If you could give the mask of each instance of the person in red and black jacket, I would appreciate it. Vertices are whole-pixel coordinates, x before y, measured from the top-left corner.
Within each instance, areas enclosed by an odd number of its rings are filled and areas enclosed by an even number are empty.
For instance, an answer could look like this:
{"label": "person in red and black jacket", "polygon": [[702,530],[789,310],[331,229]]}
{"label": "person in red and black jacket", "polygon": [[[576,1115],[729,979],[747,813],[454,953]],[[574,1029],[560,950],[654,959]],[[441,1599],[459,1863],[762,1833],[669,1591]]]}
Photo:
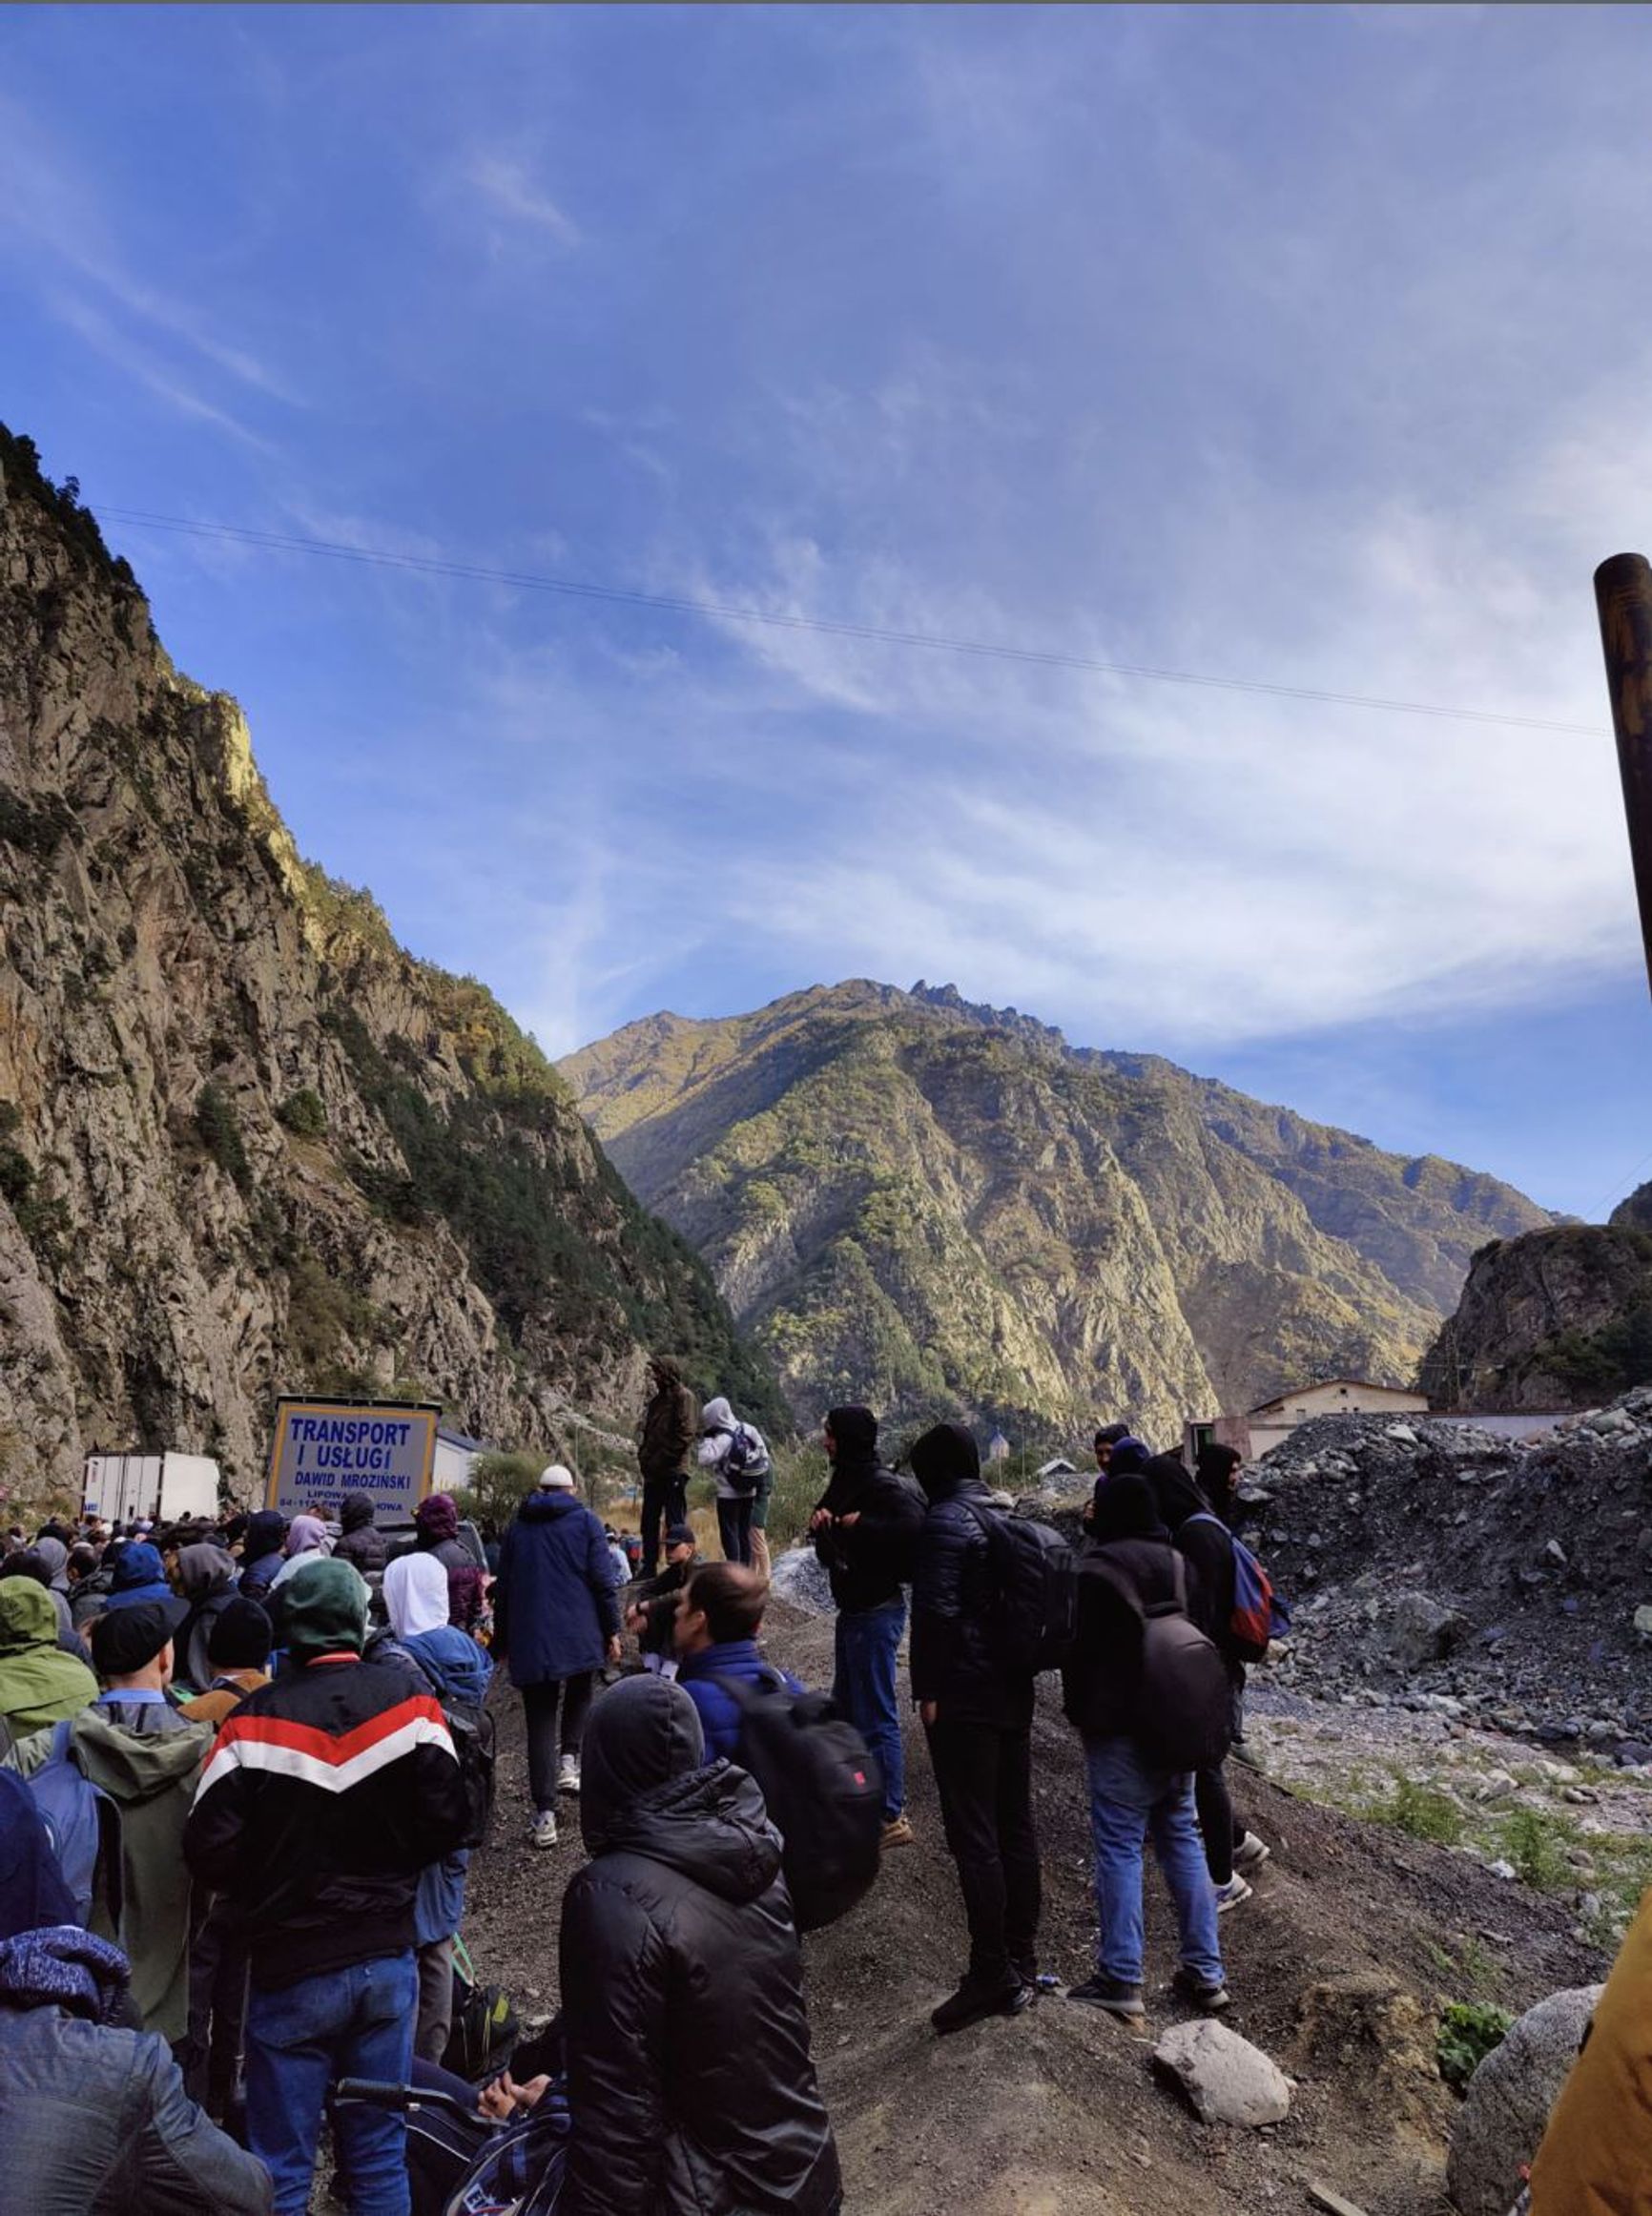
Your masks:
{"label": "person in red and black jacket", "polygon": [[[248,1697],[220,1728],[184,1833],[184,1854],[195,1878],[230,1899],[250,1947],[251,1991],[246,2022],[248,2138],[274,2178],[276,2216],[304,2216],[328,2086],[343,2076],[406,2081],[418,2005],[414,1939],[418,1873],[460,1843],[467,1813],[456,1752],[439,1704],[394,1667],[361,1661],[368,1591],[351,1564],[320,1557],[288,1581],[285,1614],[290,1670]],[[360,2105],[340,2109],[337,2137],[351,2207],[365,2216],[409,2216],[404,2119]]]}

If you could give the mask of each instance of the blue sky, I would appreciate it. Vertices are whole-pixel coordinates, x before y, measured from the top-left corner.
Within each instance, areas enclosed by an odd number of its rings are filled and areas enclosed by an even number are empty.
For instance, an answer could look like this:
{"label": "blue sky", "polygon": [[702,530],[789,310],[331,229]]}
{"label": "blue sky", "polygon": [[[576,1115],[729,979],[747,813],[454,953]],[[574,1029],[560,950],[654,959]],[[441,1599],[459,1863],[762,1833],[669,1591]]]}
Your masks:
{"label": "blue sky", "polygon": [[1494,1169],[1548,1204],[1597,1215],[1652,1165],[1652,1043],[1589,585],[1597,560],[1652,539],[1652,228],[1645,223],[1652,15],[1610,9],[0,9],[0,412],[97,507],[133,508],[812,617],[1585,725],[1597,738],[1207,691],[616,606],[113,525],[180,667],[242,699],[269,784],[307,854],[375,891],[414,950],[485,978],[554,1053],[661,1006],[712,1015],[845,975],[942,981],[1061,1024],[1077,1042],[1154,1050],[1379,1140]]}

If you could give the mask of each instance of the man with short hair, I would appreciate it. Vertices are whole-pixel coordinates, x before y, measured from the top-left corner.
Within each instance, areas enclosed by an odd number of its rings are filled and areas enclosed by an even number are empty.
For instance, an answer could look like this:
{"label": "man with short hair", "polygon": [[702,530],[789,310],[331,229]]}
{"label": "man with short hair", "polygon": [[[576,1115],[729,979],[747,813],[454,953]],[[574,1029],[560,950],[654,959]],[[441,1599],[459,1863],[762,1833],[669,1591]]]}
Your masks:
{"label": "man with short hair", "polygon": [[[182,1718],[167,1697],[174,1671],[174,1636],[189,1604],[170,1599],[134,1604],[106,1613],[91,1626],[92,1652],[104,1690],[68,1725],[67,1758],[114,1803],[119,1818],[120,1865],[118,1900],[112,1884],[100,1889],[93,1903],[92,1928],[118,1943],[132,1964],[132,1995],[144,2027],[179,2046],[187,2031],[191,1887],[182,1853],[183,1832],[211,1733]],[[16,1767],[28,1777],[52,1758],[57,1734],[42,1729],[16,1749]]]}
{"label": "man with short hair", "polygon": [[765,1660],[758,1646],[769,1584],[747,1566],[726,1563],[704,1564],[693,1572],[685,1589],[672,1626],[673,1648],[678,1664],[677,1682],[692,1700],[700,1717],[708,1757],[739,1761],[741,1712],[737,1700],[719,1682],[727,1677],[752,1686],[779,1680],[792,1694],[802,1692],[802,1684]]}
{"label": "man with short hair", "polygon": [[922,1498],[878,1459],[878,1419],[865,1406],[848,1405],[833,1409],[825,1419],[824,1441],[832,1472],[830,1484],[810,1518],[818,1561],[827,1570],[836,1613],[833,1698],[878,1756],[884,1783],[884,1844],[890,1848],[912,1843],[914,1833],[905,1812],[904,1761],[897,1689],[897,1658],[907,1617],[904,1587],[912,1578],[916,1543],[924,1520]]}
{"label": "man with short hair", "polygon": [[[305,2216],[328,2087],[345,2075],[403,2082],[409,2073],[419,1990],[413,1950],[418,1873],[459,1843],[468,1813],[457,1756],[439,1704],[393,1667],[362,1661],[368,1589],[353,1566],[319,1556],[297,1570],[283,1589],[288,1672],[247,1698],[222,1724],[185,1833],[185,1857],[198,1880],[228,1895],[245,1925],[253,1978],[246,2024],[248,2140],[275,2178],[277,2216]],[[403,2117],[352,2104],[340,2109],[335,2131],[353,2216],[410,2216]]]}
{"label": "man with short hair", "polygon": [[653,1386],[639,1430],[638,1460],[642,1481],[641,1522],[644,1576],[652,1578],[658,1566],[661,1523],[686,1523],[689,1460],[698,1430],[695,1398],[684,1381],[680,1365],[671,1357],[656,1355],[649,1364]]}
{"label": "man with short hair", "polygon": [[692,1526],[686,1521],[670,1525],[665,1533],[666,1567],[655,1576],[639,1580],[624,1591],[624,1625],[636,1638],[645,1667],[657,1672],[671,1659],[672,1626],[681,1594],[697,1561],[697,1542]]}

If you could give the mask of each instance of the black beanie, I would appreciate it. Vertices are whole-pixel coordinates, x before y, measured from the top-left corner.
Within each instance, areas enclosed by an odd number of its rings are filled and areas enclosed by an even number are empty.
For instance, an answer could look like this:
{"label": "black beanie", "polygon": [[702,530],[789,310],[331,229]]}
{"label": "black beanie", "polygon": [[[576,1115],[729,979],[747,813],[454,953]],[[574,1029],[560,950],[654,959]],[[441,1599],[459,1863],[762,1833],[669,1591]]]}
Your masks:
{"label": "black beanie", "polygon": [[207,1659],[217,1668],[262,1669],[266,1666],[272,1646],[272,1624],[263,1607],[251,1599],[237,1597],[215,1617],[208,1631]]}

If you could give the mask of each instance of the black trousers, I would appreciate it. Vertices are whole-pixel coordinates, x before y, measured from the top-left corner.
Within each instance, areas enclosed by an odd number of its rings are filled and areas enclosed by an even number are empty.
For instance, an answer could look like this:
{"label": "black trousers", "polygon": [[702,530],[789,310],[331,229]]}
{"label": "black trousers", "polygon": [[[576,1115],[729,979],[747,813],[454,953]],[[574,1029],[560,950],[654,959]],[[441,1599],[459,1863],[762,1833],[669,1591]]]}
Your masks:
{"label": "black trousers", "polygon": [[523,1688],[527,1733],[530,1801],[537,1812],[554,1811],[557,1804],[559,1761],[562,1754],[577,1755],[592,1693],[593,1672],[584,1672],[563,1679]]}
{"label": "black trousers", "polygon": [[1196,1772],[1195,1794],[1197,1814],[1210,1877],[1217,1887],[1225,1885],[1233,1877],[1233,1852],[1246,1831],[1233,1811],[1223,1768]]}
{"label": "black trousers", "polygon": [[946,1719],[944,1714],[925,1729],[950,1851],[957,1864],[970,1936],[970,1977],[985,1986],[1002,1985],[1015,1974],[1030,1980],[1037,1969],[1037,1932],[1041,1904],[1041,1874],[1031,1801],[1031,1726],[1017,1729]]}
{"label": "black trousers", "polygon": [[659,1564],[662,1518],[666,1526],[687,1521],[686,1472],[678,1471],[664,1479],[643,1481],[641,1502],[642,1577],[656,1575]]}
{"label": "black trousers", "polygon": [[752,1560],[752,1518],[754,1501],[752,1496],[734,1499],[717,1498],[716,1508],[720,1542],[725,1561],[750,1567]]}

